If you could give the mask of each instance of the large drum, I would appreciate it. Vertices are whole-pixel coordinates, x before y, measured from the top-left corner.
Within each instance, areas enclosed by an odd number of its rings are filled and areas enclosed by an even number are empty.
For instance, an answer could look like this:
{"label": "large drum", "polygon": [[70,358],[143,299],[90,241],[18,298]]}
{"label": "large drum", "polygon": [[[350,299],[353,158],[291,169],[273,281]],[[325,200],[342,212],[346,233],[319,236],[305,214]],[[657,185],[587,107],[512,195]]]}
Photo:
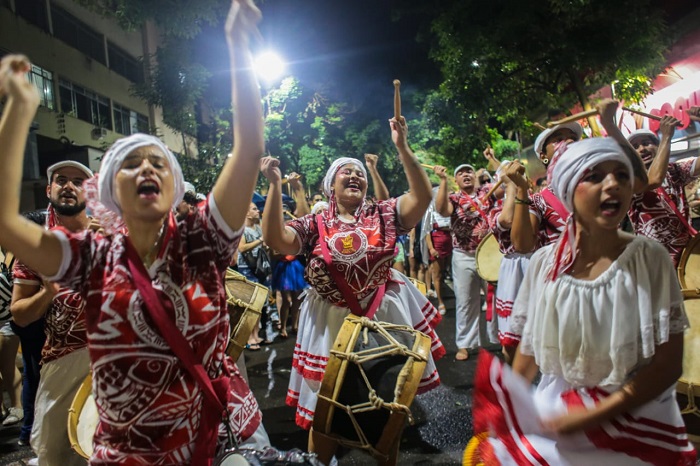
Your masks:
{"label": "large drum", "polygon": [[700,233],[690,240],[683,253],[678,268],[678,278],[685,298],[700,298]]}
{"label": "large drum", "polygon": [[686,299],[684,303],[687,315],[690,322],[690,328],[685,331],[684,342],[683,373],[677,384],[677,396],[690,441],[697,447],[700,445],[700,407],[695,403],[700,403],[700,299]]}
{"label": "large drum", "polygon": [[225,283],[231,330],[229,343],[227,349],[227,354],[236,362],[244,348],[252,331],[259,320],[263,309],[267,301],[269,290],[260,284],[247,280],[243,275],[228,268],[225,278]]}
{"label": "large drum", "polygon": [[346,319],[333,345],[318,397],[313,423],[313,433],[324,439],[347,447],[363,449],[376,458],[385,461],[397,454],[401,434],[407,420],[412,421],[410,408],[430,354],[430,337],[407,326],[375,321],[350,315]]}
{"label": "large drum", "polygon": [[500,250],[498,242],[492,233],[488,233],[482,240],[478,246],[476,252],[476,263],[477,271],[481,278],[490,283],[496,283],[498,280],[501,262],[504,257]]}
{"label": "large drum", "polygon": [[88,374],[76,393],[68,413],[67,428],[68,426],[68,435],[71,446],[76,453],[87,459],[92,455],[93,449],[93,439],[99,419],[96,405],[92,393],[92,375]]}
{"label": "large drum", "polygon": [[416,279],[411,277],[408,277],[409,281],[411,281],[416,288],[425,296],[427,295],[427,287],[425,282]]}

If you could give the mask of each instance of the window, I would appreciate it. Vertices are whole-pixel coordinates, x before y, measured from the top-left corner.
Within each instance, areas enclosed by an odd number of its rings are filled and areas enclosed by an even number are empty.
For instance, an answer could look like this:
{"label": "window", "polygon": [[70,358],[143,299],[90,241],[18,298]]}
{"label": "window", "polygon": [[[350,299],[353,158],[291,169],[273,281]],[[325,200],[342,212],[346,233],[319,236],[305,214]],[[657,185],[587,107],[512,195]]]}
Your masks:
{"label": "window", "polygon": [[106,65],[106,60],[103,36],[69,13],[52,3],[51,6],[51,11],[54,35],[56,37],[101,63]]}
{"label": "window", "polygon": [[112,129],[112,123],[108,99],[89,90],[64,80],[60,80],[59,85],[59,89],[61,104],[61,112],[71,115],[81,120],[88,122],[97,127]]}
{"label": "window", "polygon": [[135,83],[142,83],[144,79],[142,64],[136,59],[112,43],[108,41],[109,68],[124,77]]}
{"label": "window", "polygon": [[29,79],[37,88],[39,92],[41,101],[40,102],[41,105],[49,109],[53,110],[55,109],[54,88],[54,82],[52,73],[42,68],[32,64],[32,71],[28,75]]}
{"label": "window", "polygon": [[124,135],[130,135],[138,132],[145,133],[149,133],[149,122],[147,117],[139,113],[129,109],[116,103],[113,104],[114,122],[115,131]]}
{"label": "window", "polygon": [[15,2],[16,13],[30,23],[45,31],[49,32],[47,10],[45,0],[21,0]]}

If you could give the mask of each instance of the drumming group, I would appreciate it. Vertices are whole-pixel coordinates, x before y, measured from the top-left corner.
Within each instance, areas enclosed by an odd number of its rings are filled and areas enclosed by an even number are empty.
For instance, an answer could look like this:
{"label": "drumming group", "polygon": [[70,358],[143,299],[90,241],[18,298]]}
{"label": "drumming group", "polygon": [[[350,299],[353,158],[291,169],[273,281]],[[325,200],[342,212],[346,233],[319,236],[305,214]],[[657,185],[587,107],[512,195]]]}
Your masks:
{"label": "drumming group", "polygon": [[[519,160],[497,162],[490,147],[483,154],[498,165],[493,182],[481,186],[474,166],[462,163],[452,172],[458,191],[450,193],[445,166],[428,166],[441,181],[433,191],[426,171],[409,147],[407,124],[400,111],[397,85],[390,133],[410,189],[404,195],[368,197],[368,172],[361,160],[342,156],[332,162],[322,183],[326,202],[289,221],[282,203],[282,175],[277,158],[265,157],[260,91],[252,69],[249,41],[261,16],[251,0],[233,0],[225,28],[231,60],[234,148],[210,194],[193,208],[181,210],[186,189],[179,163],[157,137],[137,133],[114,142],[105,155],[98,175],[76,162],[61,162],[49,167],[47,195],[50,201],[46,223],[40,226],[19,214],[24,146],[40,100],[35,87],[25,77],[31,66],[26,57],[11,54],[0,61],[0,97],[7,99],[0,123],[0,158],[6,174],[0,189],[0,246],[16,255],[12,313],[24,348],[27,377],[37,385],[32,429],[22,431],[20,441],[30,442],[40,465],[85,464],[78,451],[92,464],[181,465],[233,464],[234,458],[256,456],[258,464],[314,464],[334,464],[337,447],[363,448],[381,464],[397,464],[401,434],[414,397],[441,384],[435,362],[447,353],[435,331],[445,308],[441,297],[438,308],[394,265],[398,239],[423,221],[422,239],[429,235],[431,253],[446,242],[452,247],[451,270],[456,302],[456,361],[468,360],[485,343],[480,334],[482,279],[476,253],[490,247],[499,262],[490,337],[503,348],[501,356],[481,351],[475,382],[473,439],[465,447],[464,464],[691,465],[696,461],[676,398],[676,383],[683,373],[684,331],[690,326],[683,299],[700,298],[693,273],[675,274],[691,265],[696,232],[690,225],[684,187],[700,174],[696,158],[670,164],[670,140],[679,121],[667,115],[660,119],[660,135],[643,129],[624,137],[614,122],[617,101],[605,100],[597,108],[607,137],[587,137],[575,118],[546,128],[535,140],[535,150],[547,170],[545,189],[537,190]],[[296,408],[296,424],[309,432],[309,452],[280,458],[271,446],[258,405],[236,360],[245,345],[231,346],[231,329],[250,319],[243,341],[255,345],[257,315],[234,318],[229,305],[245,308],[235,285],[249,280],[228,270],[238,249],[243,254],[264,244],[281,256],[305,258],[304,278],[309,285],[301,305],[286,403]],[[76,399],[87,409],[89,396],[96,419],[86,442],[67,432],[67,417],[76,423]],[[261,229],[252,228],[258,213],[250,204],[259,171],[270,182]],[[31,352],[29,328],[43,318],[46,342]],[[448,226],[434,226],[426,211],[450,220]],[[266,301],[256,288],[243,302]],[[367,158],[376,191],[376,158]],[[627,215],[634,235],[619,228]],[[688,111],[698,121],[700,108]]]}

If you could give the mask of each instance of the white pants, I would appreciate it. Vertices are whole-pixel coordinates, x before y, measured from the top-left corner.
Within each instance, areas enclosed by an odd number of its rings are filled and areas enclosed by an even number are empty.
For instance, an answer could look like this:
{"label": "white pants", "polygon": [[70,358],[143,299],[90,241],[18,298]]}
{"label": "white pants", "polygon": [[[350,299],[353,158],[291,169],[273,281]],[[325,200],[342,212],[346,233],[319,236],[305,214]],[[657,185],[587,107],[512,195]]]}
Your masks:
{"label": "white pants", "polygon": [[482,346],[479,327],[479,319],[481,311],[480,292],[482,281],[477,272],[475,255],[455,249],[452,255],[452,266],[453,284],[456,303],[456,346],[460,349],[472,349]]}
{"label": "white pants", "polygon": [[40,372],[40,381],[37,392],[35,404],[35,417],[30,440],[32,448],[37,455],[40,466],[83,466],[88,462],[72,450],[68,437],[67,430],[68,412],[77,391],[90,371],[88,348],[84,348],[44,364]]}

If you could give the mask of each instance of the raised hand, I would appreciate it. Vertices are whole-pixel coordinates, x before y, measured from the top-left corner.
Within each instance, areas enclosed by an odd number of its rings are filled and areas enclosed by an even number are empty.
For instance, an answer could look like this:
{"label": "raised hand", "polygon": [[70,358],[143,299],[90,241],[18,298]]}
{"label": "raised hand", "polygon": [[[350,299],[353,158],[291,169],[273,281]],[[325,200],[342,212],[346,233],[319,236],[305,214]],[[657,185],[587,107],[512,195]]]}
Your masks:
{"label": "raised hand", "polygon": [[447,175],[446,171],[446,167],[439,165],[435,165],[433,168],[434,173],[442,180],[442,179],[446,179]]}
{"label": "raised hand", "polygon": [[681,122],[677,119],[670,115],[664,115],[659,123],[660,127],[659,128],[663,139],[670,139],[673,137],[676,128]]}
{"label": "raised hand", "polygon": [[291,172],[288,176],[287,174],[287,179],[292,189],[296,190],[297,189],[302,188],[301,175],[295,172]]}
{"label": "raised hand", "polygon": [[378,159],[378,155],[372,154],[366,153],[368,154],[364,154],[366,164],[368,168],[376,168],[377,166]]}
{"label": "raised hand", "polygon": [[281,171],[279,168],[280,161],[272,157],[263,157],[261,160],[261,171],[264,176],[272,183],[279,182],[281,179]]}
{"label": "raised hand", "polygon": [[391,128],[392,136],[392,140],[397,148],[398,150],[404,149],[408,149],[407,137],[408,131],[405,118],[401,116],[399,119],[393,118],[389,120]]}
{"label": "raised hand", "polygon": [[243,41],[246,42],[251,35],[261,37],[256,24],[262,19],[262,14],[255,4],[253,0],[233,0],[228,15],[225,26],[226,37],[229,45]]}
{"label": "raised hand", "polygon": [[700,106],[694,106],[687,110],[688,114],[691,120],[700,122]]}
{"label": "raised hand", "polygon": [[12,54],[4,57],[0,62],[0,98],[6,96],[11,100],[28,104],[34,108],[38,107],[40,100],[38,91],[34,85],[27,80],[26,75],[31,70],[31,64],[26,56]]}
{"label": "raised hand", "polygon": [[513,161],[507,165],[502,174],[504,178],[512,182],[517,186],[524,189],[529,189],[529,185],[526,177],[525,176],[525,167],[518,161]]}
{"label": "raised hand", "polygon": [[619,105],[618,101],[608,98],[600,100],[596,106],[602,123],[609,122],[614,124],[614,118]]}

